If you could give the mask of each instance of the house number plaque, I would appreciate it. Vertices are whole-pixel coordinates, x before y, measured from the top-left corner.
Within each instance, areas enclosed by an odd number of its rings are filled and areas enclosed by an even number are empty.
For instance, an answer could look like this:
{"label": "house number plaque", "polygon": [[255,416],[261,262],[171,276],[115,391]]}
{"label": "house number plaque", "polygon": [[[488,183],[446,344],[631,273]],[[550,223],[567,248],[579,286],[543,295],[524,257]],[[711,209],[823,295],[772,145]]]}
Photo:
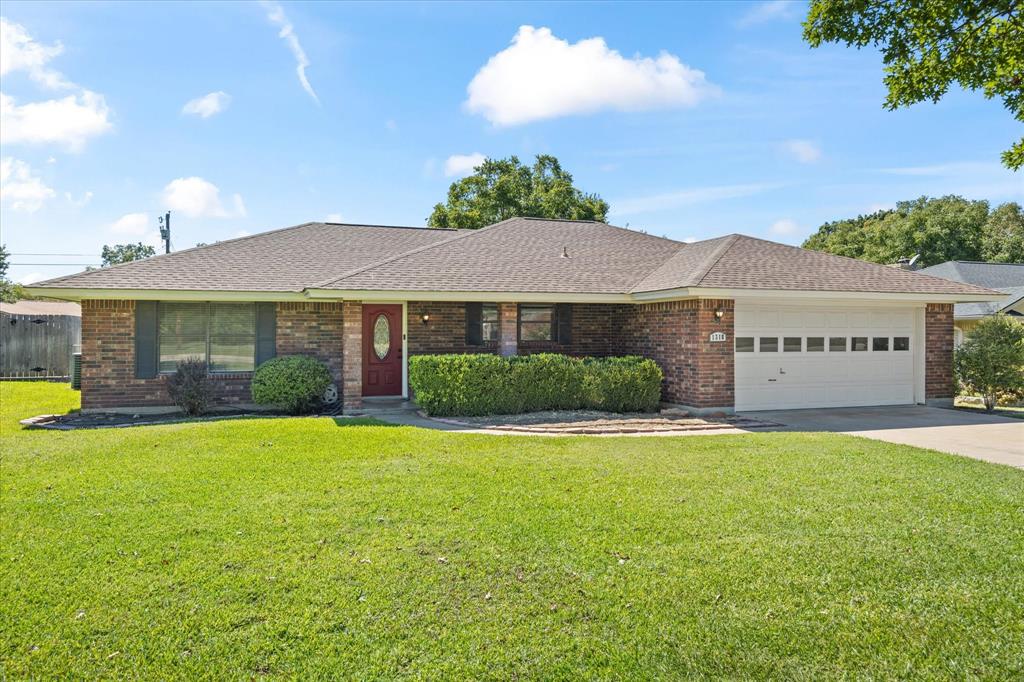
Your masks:
{"label": "house number plaque", "polygon": [[709,338],[710,342],[725,342],[727,338],[725,332],[712,332]]}

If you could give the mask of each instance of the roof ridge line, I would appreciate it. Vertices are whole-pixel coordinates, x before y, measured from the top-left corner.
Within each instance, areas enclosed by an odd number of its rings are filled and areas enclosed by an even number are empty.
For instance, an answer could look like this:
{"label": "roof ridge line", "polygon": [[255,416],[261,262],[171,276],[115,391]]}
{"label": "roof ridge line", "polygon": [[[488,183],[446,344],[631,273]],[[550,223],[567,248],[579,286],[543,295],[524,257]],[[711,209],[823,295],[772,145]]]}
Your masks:
{"label": "roof ridge line", "polygon": [[328,285],[348,278],[366,271],[407,256],[411,255],[458,240],[468,238],[479,233],[499,226],[515,218],[510,218],[487,226],[462,233],[457,232],[449,239],[419,247],[346,272],[332,278],[314,283],[303,288],[303,290],[324,288]]}
{"label": "roof ridge line", "polygon": [[[689,248],[699,244],[727,239],[738,236],[734,234],[711,238],[689,243],[683,242],[678,242],[681,246],[672,255],[652,270],[647,273],[631,287],[630,293],[646,291],[639,288],[645,281],[671,262],[678,256],[683,253]],[[716,249],[708,258],[717,253]],[[677,241],[669,239],[668,241]],[[722,247],[718,245],[717,249]]]}
{"label": "roof ridge line", "polygon": [[707,258],[708,264],[700,270],[698,270],[699,274],[696,278],[696,286],[699,286],[703,280],[714,266],[717,265],[724,255],[741,236],[737,232],[724,237],[722,242]]}

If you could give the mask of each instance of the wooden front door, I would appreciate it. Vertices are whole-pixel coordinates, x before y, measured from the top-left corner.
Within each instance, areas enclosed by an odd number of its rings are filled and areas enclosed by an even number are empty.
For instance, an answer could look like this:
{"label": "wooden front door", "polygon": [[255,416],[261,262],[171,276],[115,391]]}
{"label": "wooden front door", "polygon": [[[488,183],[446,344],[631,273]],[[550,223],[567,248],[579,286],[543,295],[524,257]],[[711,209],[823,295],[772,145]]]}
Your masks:
{"label": "wooden front door", "polygon": [[402,392],[402,304],[364,304],[362,308],[363,312],[363,370],[362,391],[364,396],[400,396]]}

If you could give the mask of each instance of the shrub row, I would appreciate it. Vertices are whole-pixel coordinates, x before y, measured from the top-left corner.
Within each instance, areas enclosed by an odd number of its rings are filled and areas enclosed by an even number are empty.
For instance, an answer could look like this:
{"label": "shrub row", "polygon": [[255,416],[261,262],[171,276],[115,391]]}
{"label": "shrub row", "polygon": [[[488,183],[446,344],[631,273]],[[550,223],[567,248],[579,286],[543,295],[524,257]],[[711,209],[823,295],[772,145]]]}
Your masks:
{"label": "shrub row", "polygon": [[416,355],[410,359],[409,378],[417,402],[428,414],[440,416],[474,416],[560,409],[593,409],[612,412],[650,412],[656,409],[660,401],[662,370],[651,360],[634,356],[607,358],[576,358],[555,354],[503,357],[485,354]]}

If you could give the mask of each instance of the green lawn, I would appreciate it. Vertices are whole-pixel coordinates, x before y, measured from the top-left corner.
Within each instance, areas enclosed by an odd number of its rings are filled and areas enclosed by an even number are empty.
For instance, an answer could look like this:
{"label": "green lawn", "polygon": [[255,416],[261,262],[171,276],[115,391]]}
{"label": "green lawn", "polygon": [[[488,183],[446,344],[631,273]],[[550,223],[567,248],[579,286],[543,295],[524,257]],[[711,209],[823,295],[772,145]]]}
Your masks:
{"label": "green lawn", "polygon": [[338,423],[330,419],[260,419],[72,432],[22,431],[17,418],[76,407],[78,395],[57,384],[1,383],[0,679],[50,678],[456,678],[1018,678],[1024,677],[1024,472],[953,456],[839,435],[771,434],[671,438],[499,437]]}

